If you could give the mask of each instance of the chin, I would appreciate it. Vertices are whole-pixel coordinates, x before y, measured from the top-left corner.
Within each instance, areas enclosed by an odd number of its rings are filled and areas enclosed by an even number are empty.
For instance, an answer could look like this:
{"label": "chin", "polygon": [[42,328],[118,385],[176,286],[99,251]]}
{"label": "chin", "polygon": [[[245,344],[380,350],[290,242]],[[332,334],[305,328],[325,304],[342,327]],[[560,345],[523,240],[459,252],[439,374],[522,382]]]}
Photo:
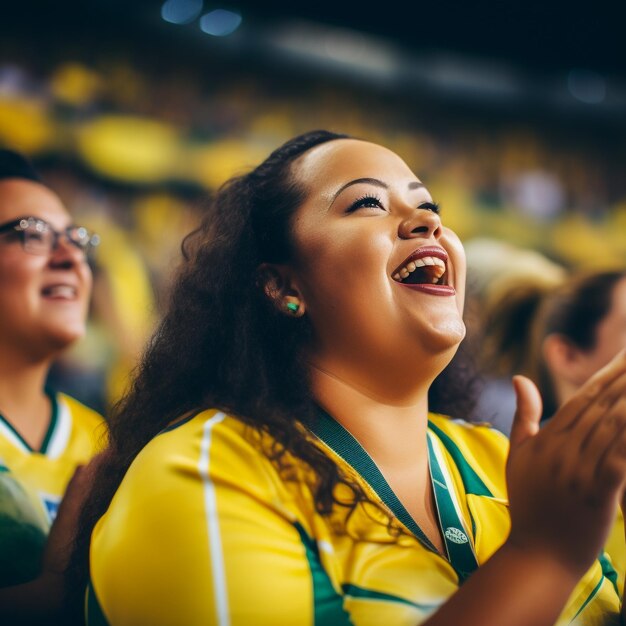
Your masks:
{"label": "chin", "polygon": [[453,351],[455,353],[466,334],[466,328],[464,322],[460,319],[454,320],[443,320],[438,324],[432,327],[427,335],[424,339],[424,344],[431,352],[437,353]]}
{"label": "chin", "polygon": [[84,337],[85,333],[85,327],[83,326],[70,327],[72,328],[55,329],[48,333],[48,342],[50,346],[52,346],[55,351],[63,350],[70,347],[74,343]]}

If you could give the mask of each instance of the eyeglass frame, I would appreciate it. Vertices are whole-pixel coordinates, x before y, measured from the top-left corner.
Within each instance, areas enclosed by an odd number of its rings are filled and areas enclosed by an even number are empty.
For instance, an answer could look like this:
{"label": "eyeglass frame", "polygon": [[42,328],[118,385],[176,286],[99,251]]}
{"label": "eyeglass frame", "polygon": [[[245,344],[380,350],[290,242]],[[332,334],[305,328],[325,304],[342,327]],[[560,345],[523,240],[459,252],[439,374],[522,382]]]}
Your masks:
{"label": "eyeglass frame", "polygon": [[[0,225],[0,235],[12,231],[16,232],[20,235],[20,244],[23,250],[29,254],[40,256],[49,255],[58,248],[61,237],[65,236],[66,240],[77,248],[88,257],[90,251],[100,244],[100,236],[81,226],[71,225],[60,231],[55,229],[45,220],[30,216],[27,217],[21,217],[6,223]],[[27,232],[27,228],[34,226],[41,233],[50,232],[52,235],[52,240],[46,251],[39,252],[28,249]],[[83,244],[81,239],[77,240],[73,232],[76,231],[84,231],[85,241]]]}

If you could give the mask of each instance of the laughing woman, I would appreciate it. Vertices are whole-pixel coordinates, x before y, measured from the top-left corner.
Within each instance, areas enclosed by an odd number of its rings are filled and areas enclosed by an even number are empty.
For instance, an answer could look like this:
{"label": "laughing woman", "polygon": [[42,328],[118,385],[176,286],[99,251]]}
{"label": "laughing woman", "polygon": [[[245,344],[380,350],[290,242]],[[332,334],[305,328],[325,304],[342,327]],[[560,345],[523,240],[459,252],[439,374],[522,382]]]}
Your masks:
{"label": "laughing woman", "polygon": [[526,626],[617,623],[620,601],[599,553],[624,490],[626,463],[626,356],[618,357],[559,410],[549,426],[539,431],[540,398],[529,379],[516,378],[518,409],[511,444],[493,429],[452,420],[434,411],[461,400],[457,385],[440,383],[463,338],[464,252],[456,235],[443,226],[438,209],[427,189],[398,155],[380,145],[318,130],[288,141],[249,174],[233,179],[220,190],[202,226],[185,241],[185,254],[166,315],[149,346],[133,386],[113,417],[107,463],[100,467],[99,487],[85,507],[71,572],[71,588],[86,592],[89,625],[332,625]]}

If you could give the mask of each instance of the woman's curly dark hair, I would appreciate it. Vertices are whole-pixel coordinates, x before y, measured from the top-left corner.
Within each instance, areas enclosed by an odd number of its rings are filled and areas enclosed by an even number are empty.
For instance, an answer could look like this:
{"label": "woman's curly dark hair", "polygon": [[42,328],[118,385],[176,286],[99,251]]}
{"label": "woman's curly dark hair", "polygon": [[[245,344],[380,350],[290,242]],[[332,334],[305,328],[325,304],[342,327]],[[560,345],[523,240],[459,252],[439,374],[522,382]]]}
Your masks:
{"label": "woman's curly dark hair", "polygon": [[[266,452],[279,468],[286,469],[286,451],[315,469],[316,484],[312,486],[318,511],[326,516],[337,503],[333,494],[338,483],[350,484],[355,500],[344,507],[353,508],[366,497],[357,485],[349,483],[333,460],[309,440],[301,427],[315,419],[317,409],[310,390],[308,369],[304,361],[304,350],[312,335],[307,317],[294,318],[278,311],[258,283],[258,269],[261,263],[287,263],[292,257],[291,219],[309,191],[291,175],[292,162],[314,146],[349,136],[321,130],[306,133],[286,142],[250,173],[231,179],[216,193],[199,228],[183,241],[183,260],[173,285],[167,310],[146,350],[128,393],[114,408],[109,419],[109,446],[96,477],[96,485],[83,510],[68,575],[69,605],[78,608],[88,576],[88,550],[92,528],[105,511],[128,468],[141,449],[168,424],[187,413],[213,407],[237,416],[258,431],[268,432],[278,444]],[[446,410],[433,396],[434,410]],[[439,398],[450,397],[444,391]]]}

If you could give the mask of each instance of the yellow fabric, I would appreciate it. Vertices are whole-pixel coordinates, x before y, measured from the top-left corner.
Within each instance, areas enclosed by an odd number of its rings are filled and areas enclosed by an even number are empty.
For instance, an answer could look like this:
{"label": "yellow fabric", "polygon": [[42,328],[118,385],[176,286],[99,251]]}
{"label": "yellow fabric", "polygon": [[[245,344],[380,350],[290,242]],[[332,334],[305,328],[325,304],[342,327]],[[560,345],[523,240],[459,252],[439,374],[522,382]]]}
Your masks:
{"label": "yellow fabric", "polygon": [[106,431],[106,426],[102,416],[71,397],[58,393],[56,397],[58,415],[55,424],[51,424],[48,449],[43,451],[33,451],[12,432],[4,420],[0,421],[0,459],[10,470],[12,474],[27,490],[37,494],[50,522],[54,518],[58,505],[77,466],[85,463],[96,453]]}
{"label": "yellow fabric", "polygon": [[624,583],[624,575],[626,571],[626,549],[624,519],[622,510],[618,508],[618,514],[614,525],[609,536],[605,549],[606,553],[610,556],[613,565],[618,575],[618,586],[621,594],[623,595]]}
{"label": "yellow fabric", "polygon": [[[329,519],[317,514],[306,479],[311,477],[299,461],[293,460],[287,480],[263,454],[257,438],[238,419],[208,410],[158,435],[142,450],[128,471],[109,508],[94,530],[91,547],[91,581],[87,604],[88,626],[153,626],[230,624],[234,626],[330,626],[415,626],[423,621],[459,588],[457,576],[446,559],[428,550],[408,531],[396,538],[389,536],[385,515],[375,505],[359,506],[347,520],[344,508],[337,507]],[[479,563],[483,563],[503,542],[510,528],[503,469],[509,444],[504,436],[486,426],[472,426],[431,414],[467,527],[475,530],[472,538]],[[619,612],[619,598],[597,561],[577,587],[558,624],[610,624]],[[363,485],[374,502],[380,502],[371,487],[321,441],[319,445]],[[478,495],[479,489],[466,487],[462,465],[470,469],[490,495]],[[450,441],[463,458],[449,452]]]}

